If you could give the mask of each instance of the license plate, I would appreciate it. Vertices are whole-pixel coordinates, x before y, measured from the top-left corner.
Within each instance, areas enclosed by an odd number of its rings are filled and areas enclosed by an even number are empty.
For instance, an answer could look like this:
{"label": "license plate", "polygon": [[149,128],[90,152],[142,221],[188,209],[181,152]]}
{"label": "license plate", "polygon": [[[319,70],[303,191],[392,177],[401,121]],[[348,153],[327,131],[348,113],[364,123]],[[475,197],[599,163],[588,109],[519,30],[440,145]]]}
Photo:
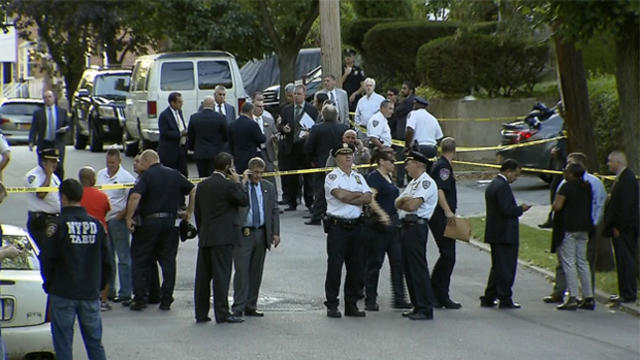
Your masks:
{"label": "license plate", "polygon": [[23,130],[29,130],[31,127],[31,123],[24,123],[22,124],[17,124],[17,128]]}
{"label": "license plate", "polygon": [[3,321],[7,321],[12,319],[14,314],[14,299],[8,298],[0,298],[0,304],[1,320]]}

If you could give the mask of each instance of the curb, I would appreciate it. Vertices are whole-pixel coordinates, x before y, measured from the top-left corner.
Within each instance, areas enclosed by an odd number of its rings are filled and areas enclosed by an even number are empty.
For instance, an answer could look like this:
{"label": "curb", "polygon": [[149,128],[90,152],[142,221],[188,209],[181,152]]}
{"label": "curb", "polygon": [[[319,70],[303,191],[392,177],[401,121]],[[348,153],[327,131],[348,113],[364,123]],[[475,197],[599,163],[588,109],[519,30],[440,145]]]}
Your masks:
{"label": "curb", "polygon": [[[609,295],[596,288],[594,295],[597,302],[610,309],[618,309],[637,317],[640,317],[640,307],[623,303],[615,305],[609,302]],[[554,280],[556,275],[552,272],[546,269],[538,267],[518,258],[518,265],[526,268],[545,277],[550,280]],[[490,246],[485,243],[477,241],[478,240],[472,238],[469,242],[469,244],[479,249],[490,253]]]}

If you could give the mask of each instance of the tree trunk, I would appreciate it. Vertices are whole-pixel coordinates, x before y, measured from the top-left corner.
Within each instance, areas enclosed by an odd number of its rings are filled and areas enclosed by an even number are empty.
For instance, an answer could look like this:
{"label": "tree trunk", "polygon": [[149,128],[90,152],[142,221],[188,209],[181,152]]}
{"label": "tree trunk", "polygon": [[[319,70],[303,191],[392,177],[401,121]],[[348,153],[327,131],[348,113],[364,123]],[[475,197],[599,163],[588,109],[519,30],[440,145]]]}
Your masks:
{"label": "tree trunk", "polygon": [[633,16],[628,16],[626,21],[622,27],[620,32],[620,36],[616,43],[616,78],[619,101],[620,116],[622,127],[622,138],[619,147],[624,150],[628,161],[628,167],[638,175],[640,171],[640,29],[634,21]]}
{"label": "tree trunk", "polygon": [[568,130],[568,153],[577,151],[582,152],[587,156],[587,166],[590,171],[596,171],[598,167],[597,155],[589,104],[588,89],[581,51],[577,50],[574,43],[564,41],[558,37],[554,37],[556,52],[556,57],[558,65],[562,98],[564,110],[563,116]]}
{"label": "tree trunk", "polygon": [[286,99],[285,86],[289,83],[293,83],[296,79],[295,80],[296,70],[296,64],[297,56],[299,49],[291,49],[287,48],[285,49],[275,49],[278,50],[282,50],[277,53],[278,57],[280,73],[280,104],[282,108],[286,103]]}

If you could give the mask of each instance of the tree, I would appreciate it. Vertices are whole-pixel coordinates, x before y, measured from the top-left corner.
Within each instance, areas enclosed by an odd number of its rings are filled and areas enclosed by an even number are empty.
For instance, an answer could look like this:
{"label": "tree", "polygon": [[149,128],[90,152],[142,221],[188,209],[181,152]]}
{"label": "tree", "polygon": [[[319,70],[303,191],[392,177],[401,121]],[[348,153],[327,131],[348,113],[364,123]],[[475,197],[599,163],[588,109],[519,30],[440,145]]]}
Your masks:
{"label": "tree", "polygon": [[312,25],[319,14],[319,0],[299,0],[295,1],[285,0],[260,0],[253,6],[257,6],[256,10],[259,15],[259,20],[270,41],[278,57],[280,72],[280,79],[281,103],[285,102],[284,89],[286,84],[295,80],[296,59],[299,52],[302,47]]}

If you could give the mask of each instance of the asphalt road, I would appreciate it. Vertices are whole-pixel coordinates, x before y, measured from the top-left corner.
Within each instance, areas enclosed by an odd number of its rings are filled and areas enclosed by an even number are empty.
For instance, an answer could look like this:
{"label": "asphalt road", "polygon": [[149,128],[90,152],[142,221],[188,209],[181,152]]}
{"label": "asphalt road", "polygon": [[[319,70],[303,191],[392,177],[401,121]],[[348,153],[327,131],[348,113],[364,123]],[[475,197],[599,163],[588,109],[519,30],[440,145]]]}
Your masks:
{"label": "asphalt road", "polygon": [[[433,321],[414,322],[401,317],[399,311],[390,309],[390,288],[387,264],[382,271],[380,288],[380,312],[368,312],[366,318],[329,319],[325,315],[323,301],[326,254],[324,235],[320,227],[305,226],[299,212],[281,215],[282,244],[267,255],[259,308],[266,313],[265,318],[247,318],[244,324],[195,324],[193,312],[193,289],[196,253],[196,241],[181,243],[178,256],[178,278],[171,312],[163,312],[152,306],[141,312],[133,312],[116,304],[113,311],[103,313],[103,342],[110,359],[362,359],[640,359],[640,321],[636,317],[598,305],[595,311],[561,312],[542,302],[540,298],[548,293],[551,284],[538,274],[520,267],[514,288],[514,299],[524,307],[517,311],[479,308],[478,296],[482,294],[490,266],[489,254],[470,245],[458,243],[457,262],[452,281],[451,297],[463,303],[461,310],[437,310]],[[483,214],[484,210],[484,184],[472,180],[458,183],[461,215]],[[518,200],[532,203],[543,210],[549,205],[548,193],[541,181],[533,177],[522,177],[513,186]],[[12,162],[5,174],[6,185],[20,186],[24,175],[35,163],[35,156],[23,147],[14,147]],[[26,210],[23,194],[11,194],[0,208],[0,218],[3,223],[24,226]],[[75,175],[81,166],[91,165],[98,169],[104,166],[104,155],[67,148],[67,175]],[[86,359],[80,334],[76,331],[74,358]],[[429,265],[434,263],[437,249],[429,241]],[[125,158],[124,166],[131,170],[131,158]]]}

